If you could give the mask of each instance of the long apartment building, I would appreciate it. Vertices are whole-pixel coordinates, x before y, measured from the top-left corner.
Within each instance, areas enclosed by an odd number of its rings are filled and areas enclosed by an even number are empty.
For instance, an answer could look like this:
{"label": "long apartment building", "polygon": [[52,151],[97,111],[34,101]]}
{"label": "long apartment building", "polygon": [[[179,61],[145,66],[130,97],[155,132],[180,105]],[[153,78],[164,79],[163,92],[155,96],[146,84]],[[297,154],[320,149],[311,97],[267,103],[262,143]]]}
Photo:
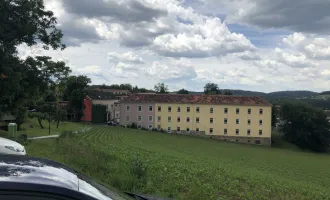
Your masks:
{"label": "long apartment building", "polygon": [[259,97],[232,96],[220,95],[190,95],[168,94],[138,94],[131,95],[120,102],[121,115],[120,120],[121,125],[127,126],[134,123],[140,128],[142,127],[150,129],[156,128],[161,129],[169,133],[173,133],[197,135],[242,143],[247,143],[271,145],[271,104]]}

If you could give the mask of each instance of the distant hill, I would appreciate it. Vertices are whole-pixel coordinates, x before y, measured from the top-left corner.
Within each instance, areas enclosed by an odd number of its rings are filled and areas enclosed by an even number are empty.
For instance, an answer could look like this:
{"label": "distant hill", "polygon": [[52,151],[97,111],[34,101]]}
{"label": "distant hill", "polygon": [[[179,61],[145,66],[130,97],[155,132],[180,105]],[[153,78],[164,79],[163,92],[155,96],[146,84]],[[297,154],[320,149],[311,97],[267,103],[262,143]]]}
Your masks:
{"label": "distant hill", "polygon": [[281,97],[296,98],[311,97],[319,94],[317,92],[307,91],[278,91],[276,92],[272,92],[267,94],[267,97],[277,97],[275,98]]}

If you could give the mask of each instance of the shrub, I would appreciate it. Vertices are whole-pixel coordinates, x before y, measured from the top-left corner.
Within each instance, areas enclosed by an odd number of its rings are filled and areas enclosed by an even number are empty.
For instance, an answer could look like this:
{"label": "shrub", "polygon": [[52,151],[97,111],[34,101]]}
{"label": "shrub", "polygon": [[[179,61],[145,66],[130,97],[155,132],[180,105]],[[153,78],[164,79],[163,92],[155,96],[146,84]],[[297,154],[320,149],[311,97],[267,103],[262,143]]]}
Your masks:
{"label": "shrub", "polygon": [[137,129],[137,124],[133,122],[130,126],[130,128],[135,129]]}
{"label": "shrub", "polygon": [[158,131],[158,129],[157,128],[153,128],[152,131]]}

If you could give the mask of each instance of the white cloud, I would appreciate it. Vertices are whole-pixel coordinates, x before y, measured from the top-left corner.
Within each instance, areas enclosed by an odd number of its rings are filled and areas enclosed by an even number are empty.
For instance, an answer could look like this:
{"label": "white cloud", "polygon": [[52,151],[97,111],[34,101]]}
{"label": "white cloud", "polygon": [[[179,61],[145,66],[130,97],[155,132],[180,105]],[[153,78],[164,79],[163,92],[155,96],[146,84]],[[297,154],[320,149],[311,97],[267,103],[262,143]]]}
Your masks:
{"label": "white cloud", "polygon": [[131,63],[140,64],[144,63],[143,59],[137,55],[133,52],[117,53],[119,52],[110,52],[106,55],[108,55],[108,60],[112,62],[118,63],[119,62],[124,62]]}
{"label": "white cloud", "polygon": [[294,48],[303,53],[307,56],[312,59],[323,60],[330,60],[330,37],[324,37],[326,36],[320,37],[315,37],[315,35],[311,35],[299,33],[294,33],[282,39],[283,43],[288,45],[290,47]]}
{"label": "white cloud", "polygon": [[308,59],[305,55],[301,53],[297,54],[293,54],[285,52],[281,49],[276,47],[275,52],[277,60],[291,67],[298,68],[312,67],[317,65],[317,64],[309,60]]}
{"label": "white cloud", "polygon": [[191,30],[192,31],[178,34],[167,34],[159,36],[154,40],[153,45],[154,50],[160,54],[165,56],[174,57],[203,57],[220,56],[225,55],[229,53],[241,52],[254,49],[254,45],[242,34],[231,33],[225,23],[221,23],[220,18],[210,18],[205,20],[202,24],[196,24],[195,26],[191,26]]}
{"label": "white cloud", "polygon": [[179,80],[192,79],[196,77],[197,75],[194,69],[191,65],[191,63],[187,60],[182,59],[177,61],[173,60],[169,61],[166,64],[155,61],[153,62],[151,67],[147,67],[142,69],[145,74],[151,78],[158,80],[167,81],[175,81]]}
{"label": "white cloud", "polygon": [[102,73],[102,71],[101,67],[96,65],[91,65],[93,66],[87,66],[75,69],[74,73],[75,72],[79,74],[81,74],[85,75],[83,74],[97,75]]}

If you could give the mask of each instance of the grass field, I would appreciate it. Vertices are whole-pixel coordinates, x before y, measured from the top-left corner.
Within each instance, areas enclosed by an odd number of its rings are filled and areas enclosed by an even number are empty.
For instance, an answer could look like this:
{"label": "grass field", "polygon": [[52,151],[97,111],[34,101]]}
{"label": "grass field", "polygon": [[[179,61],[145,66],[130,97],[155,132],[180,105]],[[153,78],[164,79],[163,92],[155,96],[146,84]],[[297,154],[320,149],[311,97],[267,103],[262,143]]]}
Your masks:
{"label": "grass field", "polygon": [[173,198],[178,199],[330,199],[330,156],[301,152],[294,150],[235,144],[201,138],[114,127],[100,127],[93,127],[91,131],[74,136],[34,141],[26,146],[28,154],[53,159],[65,164],[101,182],[109,187],[117,188],[122,191],[127,191]]}

